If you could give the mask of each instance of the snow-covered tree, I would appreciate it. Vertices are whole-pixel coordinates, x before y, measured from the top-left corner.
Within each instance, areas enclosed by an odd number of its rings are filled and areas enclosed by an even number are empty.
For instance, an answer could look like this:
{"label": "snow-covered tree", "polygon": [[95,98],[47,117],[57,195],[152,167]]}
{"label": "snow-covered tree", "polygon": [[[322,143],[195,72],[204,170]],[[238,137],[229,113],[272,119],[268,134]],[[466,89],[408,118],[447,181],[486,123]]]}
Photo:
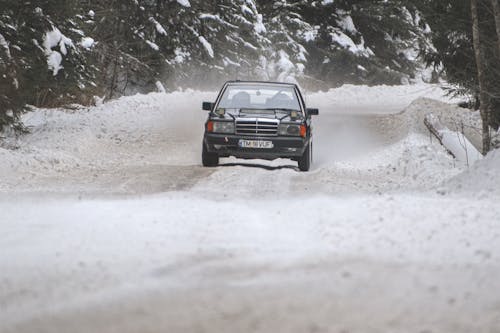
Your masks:
{"label": "snow-covered tree", "polygon": [[309,75],[329,83],[340,84],[347,82],[356,83],[385,83],[400,84],[414,79],[419,65],[418,55],[421,48],[430,47],[427,34],[429,30],[420,18],[418,11],[402,2],[396,0],[390,1],[340,0],[338,1],[313,1],[307,5],[303,5],[302,11],[307,21],[314,28],[307,32],[308,43],[306,47],[310,55],[307,70]]}
{"label": "snow-covered tree", "polygon": [[33,1],[20,4],[16,1],[3,1],[0,22],[0,45],[3,59],[0,63],[0,68],[4,71],[1,77],[1,84],[3,88],[0,94],[2,117],[2,122],[9,119],[15,120],[24,105],[31,104],[42,106],[49,106],[72,102],[81,102],[87,97],[86,91],[93,78],[93,73],[87,66],[87,56],[81,42],[85,38],[84,33],[81,29],[82,19],[78,16],[79,8],[77,0],[71,1]]}
{"label": "snow-covered tree", "polygon": [[[483,146],[488,147],[489,127],[497,130],[500,126],[500,99],[497,93],[500,89],[500,56],[497,37],[494,10],[491,1],[478,1],[475,10],[471,10],[471,1],[459,1],[445,0],[437,2],[429,0],[420,0],[415,3],[423,13],[432,30],[432,41],[435,48],[427,50],[425,57],[429,65],[434,66],[442,70],[448,82],[456,87],[450,92],[473,97],[476,102],[473,106],[477,108],[481,107],[484,127],[483,131],[484,135]],[[475,13],[477,20],[474,25],[471,13]],[[474,44],[474,36],[472,32],[476,32],[476,48]],[[479,75],[479,68],[487,68]],[[432,19],[439,14],[440,20]]]}
{"label": "snow-covered tree", "polygon": [[301,13],[302,5],[303,1],[291,0],[280,0],[276,1],[259,1],[260,5],[264,14],[264,22],[266,26],[266,37],[271,42],[269,58],[262,59],[267,69],[268,77],[275,80],[282,81],[294,81],[298,78],[303,76],[305,67],[308,60],[308,53],[304,45],[308,39],[308,35],[313,29],[309,23],[305,21]]}
{"label": "snow-covered tree", "polygon": [[[346,83],[404,83],[416,79],[419,69],[419,52],[423,50],[429,60],[433,55],[433,47],[429,40],[431,31],[420,14],[421,8],[410,0],[272,0],[124,0],[120,1],[98,0],[38,0],[26,2],[0,0],[1,9],[0,22],[0,118],[2,123],[12,122],[24,104],[49,106],[72,102],[88,103],[96,95],[112,98],[124,95],[155,90],[158,80],[170,90],[180,86],[200,88],[212,87],[228,79],[254,79],[288,81],[297,81],[310,88],[325,88]],[[439,33],[432,36],[433,42],[439,46]],[[418,0],[416,4],[432,0]]]}

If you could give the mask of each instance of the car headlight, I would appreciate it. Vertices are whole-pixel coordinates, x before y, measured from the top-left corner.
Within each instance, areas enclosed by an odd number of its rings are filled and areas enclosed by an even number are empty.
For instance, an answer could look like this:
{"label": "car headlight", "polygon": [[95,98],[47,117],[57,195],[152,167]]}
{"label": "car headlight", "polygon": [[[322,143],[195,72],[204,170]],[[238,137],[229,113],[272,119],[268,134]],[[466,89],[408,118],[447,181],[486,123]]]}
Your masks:
{"label": "car headlight", "polygon": [[303,136],[304,131],[305,127],[304,125],[292,124],[280,124],[278,128],[278,134],[282,136]]}
{"label": "car headlight", "polygon": [[224,121],[214,121],[213,124],[213,132],[216,133],[232,134],[236,131],[235,130],[234,122]]}

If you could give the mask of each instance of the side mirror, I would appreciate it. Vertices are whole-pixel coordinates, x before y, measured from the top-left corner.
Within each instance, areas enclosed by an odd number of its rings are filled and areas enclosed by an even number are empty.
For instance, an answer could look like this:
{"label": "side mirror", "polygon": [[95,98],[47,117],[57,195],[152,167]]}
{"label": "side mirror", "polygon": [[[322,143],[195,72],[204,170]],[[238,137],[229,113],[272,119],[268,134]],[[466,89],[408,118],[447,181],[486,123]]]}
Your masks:
{"label": "side mirror", "polygon": [[214,103],[208,102],[203,102],[202,105],[202,110],[207,111],[212,111],[213,107],[214,107]]}
{"label": "side mirror", "polygon": [[306,114],[309,116],[315,116],[319,115],[319,110],[316,108],[307,108],[306,110]]}

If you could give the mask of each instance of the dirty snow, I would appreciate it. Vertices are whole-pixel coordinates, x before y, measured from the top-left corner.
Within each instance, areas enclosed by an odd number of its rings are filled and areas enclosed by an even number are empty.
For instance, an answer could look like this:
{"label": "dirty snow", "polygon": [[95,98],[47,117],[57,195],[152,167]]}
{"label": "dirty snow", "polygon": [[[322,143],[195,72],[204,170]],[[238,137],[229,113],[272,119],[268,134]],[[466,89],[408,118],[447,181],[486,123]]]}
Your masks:
{"label": "dirty snow", "polygon": [[283,159],[271,162],[223,159],[219,168],[200,167],[201,140],[205,116],[200,102],[214,100],[216,93],[191,91],[129,96],[92,108],[39,109],[22,117],[31,134],[4,139],[0,148],[0,209],[2,213],[0,248],[0,332],[165,332],[308,332],[492,332],[499,327],[498,306],[500,239],[499,155],[497,150],[470,167],[454,159],[426,131],[420,121],[430,112],[451,128],[459,120],[474,125],[478,115],[451,105],[437,85],[398,86],[365,87],[347,86],[320,93],[307,94],[307,105],[320,108],[320,116],[315,119],[314,166],[310,173],[299,173],[295,163]]}

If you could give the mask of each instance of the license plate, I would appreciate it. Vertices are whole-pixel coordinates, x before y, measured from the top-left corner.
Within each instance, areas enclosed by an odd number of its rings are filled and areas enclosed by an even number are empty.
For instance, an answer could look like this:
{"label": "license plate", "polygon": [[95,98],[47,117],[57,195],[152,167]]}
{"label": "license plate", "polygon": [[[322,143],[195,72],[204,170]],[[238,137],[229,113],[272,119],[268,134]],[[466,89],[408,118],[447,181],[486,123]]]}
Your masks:
{"label": "license plate", "polygon": [[265,149],[272,149],[274,146],[272,141],[252,140],[239,140],[239,147],[242,148],[246,148]]}

